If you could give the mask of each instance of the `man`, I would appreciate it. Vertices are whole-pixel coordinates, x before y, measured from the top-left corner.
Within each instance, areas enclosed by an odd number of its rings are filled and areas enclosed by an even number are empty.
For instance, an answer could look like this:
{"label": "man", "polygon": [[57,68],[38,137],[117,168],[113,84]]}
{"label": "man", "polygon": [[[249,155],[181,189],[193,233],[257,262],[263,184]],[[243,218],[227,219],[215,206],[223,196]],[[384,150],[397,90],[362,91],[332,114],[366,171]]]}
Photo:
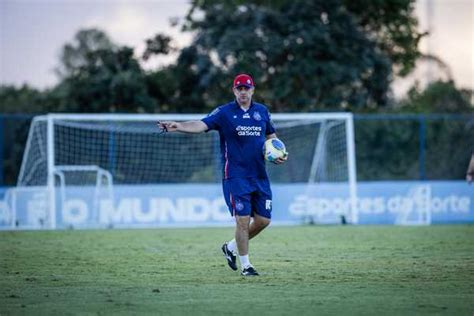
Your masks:
{"label": "man", "polygon": [[[235,217],[236,225],[235,238],[223,245],[222,250],[229,266],[232,270],[237,271],[236,256],[238,250],[241,269],[241,274],[245,276],[257,276],[257,272],[250,262],[249,257],[249,240],[257,235],[271,223],[272,195],[269,180],[266,172],[262,148],[266,139],[276,138],[275,129],[271,121],[270,115],[266,106],[252,101],[254,90],[254,81],[248,74],[238,74],[233,81],[233,92],[236,100],[220,106],[200,121],[174,122],[160,122],[160,127],[170,132],[199,133],[211,130],[218,130],[220,137],[220,142],[223,165],[223,193],[231,215]],[[286,161],[287,157],[275,161],[276,165]]]}
{"label": "man", "polygon": [[468,168],[466,172],[466,180],[470,185],[474,179],[474,150],[471,155],[471,158],[469,163]]}

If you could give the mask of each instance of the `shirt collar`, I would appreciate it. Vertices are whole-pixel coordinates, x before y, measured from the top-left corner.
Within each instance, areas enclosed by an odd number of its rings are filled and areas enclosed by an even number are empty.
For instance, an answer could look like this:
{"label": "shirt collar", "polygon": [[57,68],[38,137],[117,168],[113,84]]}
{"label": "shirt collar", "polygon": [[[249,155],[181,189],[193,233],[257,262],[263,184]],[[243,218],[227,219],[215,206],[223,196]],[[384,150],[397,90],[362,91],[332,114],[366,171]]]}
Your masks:
{"label": "shirt collar", "polygon": [[[235,108],[240,109],[241,109],[241,108],[237,101],[235,99],[233,102]],[[253,107],[254,103],[253,99],[250,104],[249,109],[246,111],[248,111]]]}

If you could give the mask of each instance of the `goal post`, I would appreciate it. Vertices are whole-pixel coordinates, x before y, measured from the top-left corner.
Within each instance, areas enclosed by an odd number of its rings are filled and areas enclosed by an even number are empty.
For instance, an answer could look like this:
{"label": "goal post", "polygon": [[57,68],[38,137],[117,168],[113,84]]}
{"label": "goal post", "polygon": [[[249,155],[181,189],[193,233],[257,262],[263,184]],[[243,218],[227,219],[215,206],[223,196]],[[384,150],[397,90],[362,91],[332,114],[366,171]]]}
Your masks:
{"label": "goal post", "polygon": [[[296,182],[305,184],[305,188],[300,197],[306,206],[305,212],[299,212],[305,222],[324,224],[334,224],[343,221],[354,224],[358,224],[356,162],[353,117],[352,113],[283,113],[281,114],[273,114],[272,118],[275,123],[278,137],[282,139],[286,145],[293,163],[303,169],[304,173],[294,177],[294,168],[268,165],[269,172],[272,182],[279,181],[289,183]],[[340,198],[344,199],[341,207],[328,211],[327,207],[323,206],[325,198],[330,197],[336,187]],[[283,173],[287,175],[283,178],[271,177],[278,173]],[[300,156],[299,152],[304,152]]]}
{"label": "goal post", "polygon": [[[218,184],[221,180],[221,160],[218,133],[212,132],[199,134],[169,133],[160,135],[156,122],[166,120],[186,121],[202,119],[206,114],[49,114],[34,118],[31,125],[15,192],[30,192],[35,188],[42,192],[35,197],[44,199],[43,204],[48,208],[35,218],[42,218],[37,224],[39,228],[56,228],[57,219],[74,194],[89,197],[94,208],[98,207],[101,199],[114,199],[114,188],[129,185],[167,185],[213,183]],[[284,166],[266,165],[272,184],[294,185],[301,189],[295,200],[304,201],[304,210],[294,213],[303,220],[310,218],[313,223],[339,223],[342,217],[348,222],[356,224],[358,220],[357,207],[357,185],[353,117],[351,113],[283,113],[271,115],[279,137],[285,143],[290,155],[289,160]],[[328,196],[334,197],[336,190],[342,200],[342,206],[333,211],[324,206],[324,199]],[[99,226],[96,208],[87,223],[88,227]],[[18,222],[22,217],[14,208],[15,218]],[[25,226],[21,220],[16,226]]]}

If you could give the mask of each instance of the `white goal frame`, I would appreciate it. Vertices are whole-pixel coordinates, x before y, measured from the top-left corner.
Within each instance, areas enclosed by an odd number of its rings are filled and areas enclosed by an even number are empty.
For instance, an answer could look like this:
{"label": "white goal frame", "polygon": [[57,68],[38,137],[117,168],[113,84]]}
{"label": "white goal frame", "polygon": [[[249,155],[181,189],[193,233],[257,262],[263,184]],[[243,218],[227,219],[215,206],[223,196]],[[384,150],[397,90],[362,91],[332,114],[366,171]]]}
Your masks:
{"label": "white goal frame", "polygon": [[[31,124],[32,127],[35,122],[46,121],[47,125],[46,132],[47,154],[47,188],[51,196],[49,197],[51,222],[49,228],[56,229],[55,216],[56,212],[55,179],[59,176],[61,179],[61,171],[70,168],[72,166],[58,166],[54,165],[55,150],[54,146],[55,132],[54,127],[55,121],[65,120],[72,121],[113,121],[115,120],[132,122],[137,121],[150,121],[177,120],[181,121],[188,120],[200,120],[207,114],[48,114],[40,116],[34,118]],[[352,113],[297,113],[291,114],[272,114],[273,121],[286,120],[309,120],[313,121],[342,120],[345,122],[346,149],[347,159],[350,213],[347,219],[351,224],[358,224],[356,163],[353,118]],[[113,182],[112,176],[106,170],[102,169],[98,171],[98,176],[105,177],[111,186]],[[18,180],[20,180],[25,174],[25,165],[26,155],[25,153]],[[90,169],[99,168],[96,166],[78,166],[72,168],[78,169]],[[28,140],[25,151],[27,153],[30,146],[32,129],[30,129]],[[314,171],[312,167],[309,179],[315,179]],[[107,187],[106,189],[110,191],[110,195],[113,196],[113,189]],[[314,159],[320,159],[315,156]],[[19,186],[21,189],[21,182]]]}

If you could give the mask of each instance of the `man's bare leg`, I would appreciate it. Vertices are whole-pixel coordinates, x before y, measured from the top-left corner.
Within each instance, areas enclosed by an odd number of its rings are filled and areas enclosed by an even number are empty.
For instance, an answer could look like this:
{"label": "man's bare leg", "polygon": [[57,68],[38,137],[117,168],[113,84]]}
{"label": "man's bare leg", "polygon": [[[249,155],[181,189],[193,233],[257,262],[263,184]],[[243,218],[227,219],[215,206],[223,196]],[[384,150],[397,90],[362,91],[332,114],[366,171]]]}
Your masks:
{"label": "man's bare leg", "polygon": [[249,239],[251,239],[257,235],[269,225],[271,221],[269,218],[264,217],[257,214],[254,214],[254,216],[253,220],[250,224],[249,231]]}
{"label": "man's bare leg", "polygon": [[236,225],[235,238],[237,245],[238,251],[240,256],[248,255],[249,232],[250,216],[240,216],[236,215],[235,217],[236,221]]}

